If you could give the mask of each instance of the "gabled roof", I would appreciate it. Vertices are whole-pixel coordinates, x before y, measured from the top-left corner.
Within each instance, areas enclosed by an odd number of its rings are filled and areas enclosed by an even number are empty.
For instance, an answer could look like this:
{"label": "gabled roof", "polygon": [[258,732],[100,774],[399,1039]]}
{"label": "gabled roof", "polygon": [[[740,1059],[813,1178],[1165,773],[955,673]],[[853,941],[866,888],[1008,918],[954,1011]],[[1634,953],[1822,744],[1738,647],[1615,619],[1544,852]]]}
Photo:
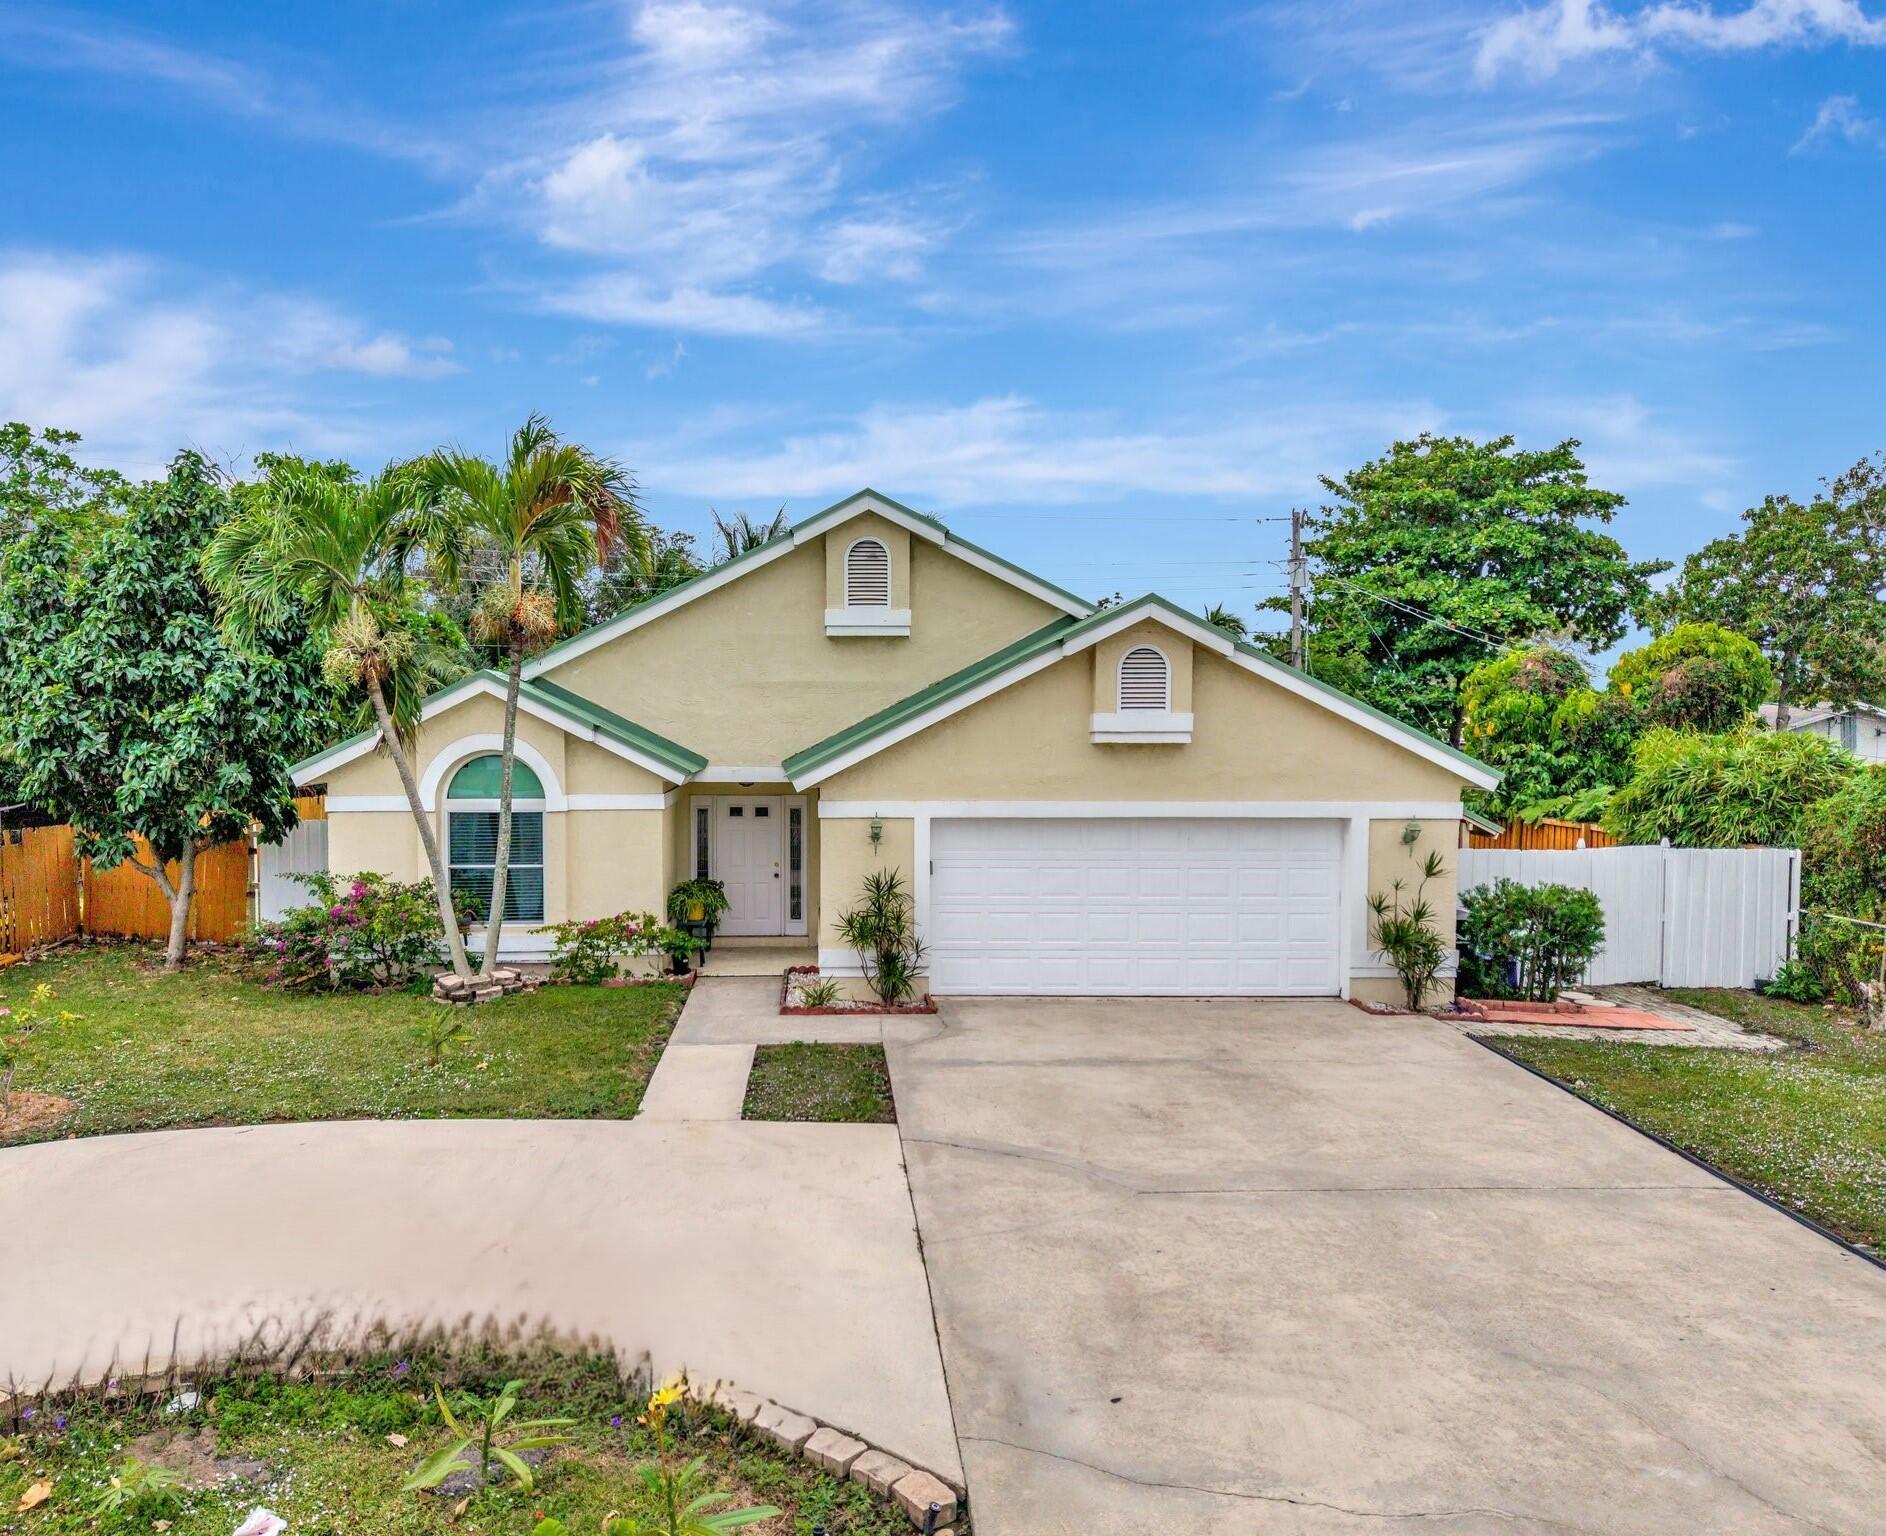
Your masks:
{"label": "gabled roof", "polygon": [[1487,765],[1432,736],[1295,669],[1155,593],[1072,620],[1056,620],[1019,641],[787,758],[782,766],[796,789],[810,786],[1051,665],[1143,620],[1159,621],[1235,664],[1455,773],[1481,789],[1496,788],[1501,776]]}
{"label": "gabled roof", "polygon": [[[708,759],[559,685],[527,679],[520,686],[519,710],[543,719],[574,736],[589,741],[670,781],[682,783],[705,766]],[[330,772],[376,749],[382,734],[376,726],[294,765],[289,774],[295,784],[317,782]],[[420,720],[427,720],[479,694],[503,699],[507,682],[503,673],[485,668],[427,697],[421,705]]]}
{"label": "gabled roof", "polygon": [[866,488],[810,516],[778,536],[660,594],[630,607],[612,618],[547,649],[525,664],[525,678],[535,679],[577,657],[759,569],[813,541],[847,520],[870,513],[891,521],[927,543],[1073,616],[1085,616],[1093,611],[1093,604],[954,534],[940,521]]}

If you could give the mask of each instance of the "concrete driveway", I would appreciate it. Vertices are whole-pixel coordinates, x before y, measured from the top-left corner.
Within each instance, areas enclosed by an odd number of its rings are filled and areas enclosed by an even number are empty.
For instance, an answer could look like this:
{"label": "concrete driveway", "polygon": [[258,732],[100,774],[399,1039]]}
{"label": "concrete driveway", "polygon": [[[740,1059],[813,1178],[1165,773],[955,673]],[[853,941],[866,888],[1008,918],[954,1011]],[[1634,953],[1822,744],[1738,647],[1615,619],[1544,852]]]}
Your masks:
{"label": "concrete driveway", "polygon": [[905,1147],[978,1536],[1165,1532],[1886,1532],[1886,1275],[1438,1024],[1370,1017],[1340,1004],[995,1000],[946,1003],[939,1036],[889,1048]]}

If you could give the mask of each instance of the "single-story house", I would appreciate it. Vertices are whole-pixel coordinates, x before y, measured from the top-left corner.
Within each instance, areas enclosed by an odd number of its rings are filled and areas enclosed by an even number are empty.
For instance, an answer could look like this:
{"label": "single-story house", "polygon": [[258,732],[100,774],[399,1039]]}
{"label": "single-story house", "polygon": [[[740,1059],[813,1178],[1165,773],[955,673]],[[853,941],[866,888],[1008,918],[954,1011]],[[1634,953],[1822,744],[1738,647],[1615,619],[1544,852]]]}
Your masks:
{"label": "single-story house", "polygon": [[[967,541],[934,519],[866,489],[805,520],[780,537],[543,652],[525,664],[517,749],[516,829],[503,952],[523,960],[548,951],[536,924],[662,907],[673,883],[698,874],[723,881],[731,903],[721,935],[804,939],[828,975],[862,975],[835,928],[871,870],[899,870],[913,892],[932,991],[946,993],[1396,996],[1391,970],[1371,948],[1366,900],[1399,879],[1412,886],[1430,849],[1448,864],[1428,896],[1450,944],[1462,787],[1497,784],[1486,765],[1297,671],[1155,594],[1101,608]],[[458,885],[489,895],[504,679],[481,671],[425,702],[414,771]],[[422,849],[393,765],[368,732],[297,765],[297,784],[326,784],[331,869],[414,879],[425,871]]]}
{"label": "single-story house", "polygon": [[[1825,705],[1795,706],[1790,709],[1788,731],[1820,735],[1868,763],[1886,762],[1886,707],[1857,701],[1852,707],[1842,709]],[[1776,703],[1765,703],[1759,707],[1758,714],[1763,723],[1773,729],[1779,712]]]}

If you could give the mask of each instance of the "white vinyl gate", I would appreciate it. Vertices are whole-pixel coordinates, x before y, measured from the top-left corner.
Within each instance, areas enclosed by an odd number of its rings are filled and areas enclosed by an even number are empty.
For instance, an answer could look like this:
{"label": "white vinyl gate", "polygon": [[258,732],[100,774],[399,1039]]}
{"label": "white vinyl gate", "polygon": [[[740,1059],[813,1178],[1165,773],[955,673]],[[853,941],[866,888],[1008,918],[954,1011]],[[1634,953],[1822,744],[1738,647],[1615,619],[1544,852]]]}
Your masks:
{"label": "white vinyl gate", "polygon": [[288,908],[307,905],[313,898],[305,883],[287,878],[290,874],[323,872],[328,868],[328,822],[324,819],[300,821],[280,843],[259,845],[257,852],[257,893],[258,915],[262,921],[277,921]]}
{"label": "white vinyl gate", "polygon": [[1597,849],[1538,851],[1463,848],[1459,855],[1459,888],[1462,892],[1506,877],[1530,885],[1554,883],[1589,889],[1598,897],[1605,921],[1606,940],[1585,980],[1593,985],[1650,983],[1668,986],[1745,988],[1770,975],[1791,955],[1799,902],[1800,855],[1796,849],[1681,849],[1658,846],[1625,846]]}

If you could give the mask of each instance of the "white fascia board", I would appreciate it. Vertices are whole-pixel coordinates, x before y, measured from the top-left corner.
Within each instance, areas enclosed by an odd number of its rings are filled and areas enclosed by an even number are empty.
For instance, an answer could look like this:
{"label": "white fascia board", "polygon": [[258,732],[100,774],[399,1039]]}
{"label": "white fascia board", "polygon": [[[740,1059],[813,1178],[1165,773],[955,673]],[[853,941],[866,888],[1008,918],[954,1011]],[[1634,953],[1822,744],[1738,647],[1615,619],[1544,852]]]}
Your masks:
{"label": "white fascia board", "polygon": [[365,737],[311,760],[294,779],[296,786],[320,782],[332,771],[376,750],[381,743],[382,733],[376,729]]}
{"label": "white fascia board", "polygon": [[[590,743],[639,767],[670,783],[685,781],[675,768],[622,743],[577,719],[524,697],[520,697],[519,709],[552,725],[565,734]],[[502,690],[493,688],[493,693],[502,698]]]}
{"label": "white fascia board", "polygon": [[1110,819],[1335,819],[1448,821],[1460,818],[1461,802],[1358,801],[1034,801],[974,800],[952,801],[855,801],[821,800],[817,806],[819,819],[915,819],[1051,818]]}
{"label": "white fascia board", "polygon": [[[376,730],[364,738],[312,760],[297,778],[297,784],[317,782],[329,772],[368,754],[380,745],[382,734]],[[503,690],[484,677],[473,675],[430,701],[422,707],[420,719],[422,723],[482,692],[502,699]]]}
{"label": "white fascia board", "polygon": [[784,768],[778,763],[753,765],[724,765],[710,764],[695,774],[691,783],[723,783],[748,784],[786,782]]}
{"label": "white fascia board", "polygon": [[974,688],[938,704],[889,731],[877,736],[791,781],[794,789],[802,791],[926,729],[930,726],[1035,673],[1057,664],[1064,658],[1063,648],[1056,646],[1017,664]]}
{"label": "white fascia board", "polygon": [[946,541],[942,547],[949,553],[973,567],[1008,583],[1049,605],[1076,618],[1087,618],[1093,611],[1092,605],[1066,594],[951,539]]}
{"label": "white fascia board", "polygon": [[868,496],[860,495],[841,502],[809,519],[794,530],[793,545],[797,547],[821,538],[832,528],[862,515],[871,514],[902,528],[913,535],[933,544],[943,545],[947,539],[946,533],[893,507],[885,506]]}
{"label": "white fascia board", "polygon": [[1162,605],[1150,603],[1128,605],[1065,645],[1066,654],[1073,654],[1091,647],[1140,623],[1151,620],[1188,637],[1195,643],[1218,654],[1228,656],[1235,654],[1235,647],[1228,637],[1213,626],[1184,619]]}
{"label": "white fascia board", "polygon": [[722,587],[793,552],[797,542],[781,539],[777,546],[731,562],[692,581],[685,586],[636,606],[629,612],[574,637],[524,664],[522,675],[528,680],[553,671],[558,667]]}

